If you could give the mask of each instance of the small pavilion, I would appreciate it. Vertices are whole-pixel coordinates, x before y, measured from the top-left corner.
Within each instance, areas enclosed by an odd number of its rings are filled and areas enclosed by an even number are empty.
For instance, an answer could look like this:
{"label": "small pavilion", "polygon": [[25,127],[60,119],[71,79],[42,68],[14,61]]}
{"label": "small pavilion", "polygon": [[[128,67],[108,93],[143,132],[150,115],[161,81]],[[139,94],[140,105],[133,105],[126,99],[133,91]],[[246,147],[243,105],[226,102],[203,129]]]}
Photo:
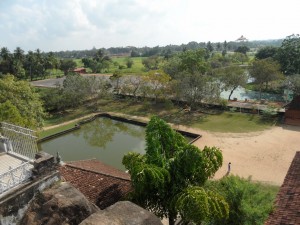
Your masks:
{"label": "small pavilion", "polygon": [[243,42],[248,41],[248,39],[242,35],[235,41],[239,42]]}

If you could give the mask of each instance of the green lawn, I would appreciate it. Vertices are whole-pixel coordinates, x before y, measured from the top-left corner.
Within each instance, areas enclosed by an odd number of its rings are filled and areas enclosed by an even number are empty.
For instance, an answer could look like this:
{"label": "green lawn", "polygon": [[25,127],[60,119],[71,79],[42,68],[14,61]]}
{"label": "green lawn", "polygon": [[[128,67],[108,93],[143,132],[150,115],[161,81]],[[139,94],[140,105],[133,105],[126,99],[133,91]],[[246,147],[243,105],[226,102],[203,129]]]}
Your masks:
{"label": "green lawn", "polygon": [[225,132],[240,133],[246,132],[261,131],[269,128],[275,123],[272,121],[268,122],[262,120],[261,116],[251,114],[237,113],[225,112],[220,114],[214,115],[206,115],[201,117],[190,126],[198,128],[205,130],[216,132],[220,132],[227,133]]}
{"label": "green lawn", "polygon": [[45,121],[45,125],[49,126],[58,124],[75,119],[94,112],[95,108],[103,112],[113,112],[146,117],[150,117],[154,115],[157,115],[169,122],[188,126],[214,132],[226,132],[239,133],[260,131],[268,129],[274,125],[276,121],[264,121],[261,116],[252,114],[247,114],[235,112],[229,112],[215,111],[214,114],[207,114],[200,112],[186,113],[182,111],[182,108],[163,103],[157,104],[149,102],[138,102],[130,100],[107,99],[99,101],[97,106],[95,105],[83,106],[71,111],[68,111],[63,114],[55,115]]}
{"label": "green lawn", "polygon": [[[121,73],[124,74],[132,74],[139,75],[146,74],[147,72],[145,69],[145,68],[142,63],[142,60],[146,57],[133,57],[129,59],[133,60],[133,64],[131,68],[127,68],[125,59],[129,57],[113,57],[111,61],[116,62],[120,65],[124,67],[124,69],[121,69]],[[112,72],[119,70],[119,67],[117,66],[112,65],[110,69],[110,72],[114,73]]]}
{"label": "green lawn", "polygon": [[69,123],[65,125],[57,127],[52,129],[46,130],[42,130],[38,132],[38,136],[40,140],[41,139],[48,136],[64,131],[69,129],[74,128],[77,122],[71,122],[73,123]]}

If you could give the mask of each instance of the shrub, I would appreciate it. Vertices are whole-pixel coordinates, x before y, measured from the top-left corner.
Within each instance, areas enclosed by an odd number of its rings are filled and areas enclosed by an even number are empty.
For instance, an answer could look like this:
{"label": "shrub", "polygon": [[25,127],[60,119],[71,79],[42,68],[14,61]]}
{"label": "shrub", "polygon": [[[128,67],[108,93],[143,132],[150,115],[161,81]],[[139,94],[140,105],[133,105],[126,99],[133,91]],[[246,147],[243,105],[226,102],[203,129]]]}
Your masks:
{"label": "shrub", "polygon": [[273,203],[277,193],[280,187],[263,184],[255,182],[252,182],[250,178],[246,179],[230,175],[232,176],[225,177],[217,181],[211,181],[206,185],[211,188],[214,187],[220,194],[224,196],[230,207],[229,217],[227,220],[217,221],[210,223],[210,225],[238,225],[242,224],[249,225],[262,225],[267,218],[269,214],[273,209]]}

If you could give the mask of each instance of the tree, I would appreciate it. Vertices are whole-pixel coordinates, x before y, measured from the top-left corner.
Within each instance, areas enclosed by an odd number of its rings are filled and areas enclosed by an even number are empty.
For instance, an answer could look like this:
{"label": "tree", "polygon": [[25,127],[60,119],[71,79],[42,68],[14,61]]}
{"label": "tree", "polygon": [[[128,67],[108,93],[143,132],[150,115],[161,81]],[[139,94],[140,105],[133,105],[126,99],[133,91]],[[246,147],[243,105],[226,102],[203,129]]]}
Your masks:
{"label": "tree", "polygon": [[279,62],[281,66],[281,70],[284,74],[288,75],[295,74],[300,74],[300,36],[298,35],[291,35],[285,38],[281,46],[278,50],[278,52],[276,58]]}
{"label": "tree", "polygon": [[127,67],[127,68],[131,68],[134,63],[134,61],[130,58],[129,57],[125,59],[125,63]]}
{"label": "tree", "polygon": [[284,84],[285,87],[290,90],[293,91],[294,96],[300,95],[300,75],[298,74],[294,74],[296,75],[293,75],[286,77]]}
{"label": "tree", "polygon": [[93,62],[91,62],[91,68],[94,73],[98,73],[102,72],[103,69],[109,69],[109,65],[111,61],[111,58],[105,54],[103,50],[99,49],[94,55],[93,60]]}
{"label": "tree", "polygon": [[65,76],[71,71],[75,69],[77,64],[76,63],[74,60],[70,59],[64,59],[60,60],[60,66],[59,68],[63,71]]}
{"label": "tree", "polygon": [[[34,92],[34,90],[27,81],[16,81],[13,75],[8,75],[1,79],[0,80],[0,103],[4,111],[0,114],[4,117],[0,119],[0,120],[4,121],[8,119],[9,115],[9,122],[10,122],[27,127],[34,128],[42,126],[43,118],[45,114],[43,110],[42,103],[39,98],[38,94]],[[20,114],[23,120],[18,119]],[[12,117],[10,117],[9,113],[13,113]]]}
{"label": "tree", "polygon": [[151,56],[142,60],[142,63],[144,66],[148,71],[150,70],[154,70],[158,69],[159,60],[158,56]]}
{"label": "tree", "polygon": [[1,47],[0,55],[1,59],[0,64],[0,73],[5,74],[12,73],[12,64],[13,56],[8,49],[9,48],[4,47],[2,49]]}
{"label": "tree", "polygon": [[113,88],[114,88],[114,91],[116,91],[118,95],[120,92],[120,83],[122,76],[121,72],[122,71],[118,70],[114,72],[112,76],[111,75],[109,79],[111,80]]}
{"label": "tree", "polygon": [[207,54],[205,49],[197,49],[199,50],[191,51],[191,50],[180,53],[178,56],[180,60],[179,69],[181,71],[186,71],[192,74],[195,73],[199,73],[203,74],[208,70],[209,66],[206,60],[206,58]]}
{"label": "tree", "polygon": [[207,48],[206,46],[207,49],[210,53],[213,52],[214,49],[210,41],[207,43]]}
{"label": "tree", "polygon": [[248,56],[244,54],[239,52],[235,52],[234,54],[230,55],[230,57],[233,63],[245,64],[243,63],[248,61]]}
{"label": "tree", "polygon": [[130,54],[131,57],[139,57],[140,55],[136,50],[132,50]]}
{"label": "tree", "polygon": [[147,76],[144,77],[144,82],[146,82],[149,87],[149,91],[148,95],[152,97],[154,96],[155,102],[156,104],[160,97],[165,96],[168,86],[169,82],[171,78],[170,76],[162,71],[150,71]]}
{"label": "tree", "polygon": [[220,88],[219,84],[214,78],[214,77],[207,75],[203,75],[199,73],[195,73],[193,74],[186,72],[182,72],[184,73],[179,74],[177,79],[178,81],[177,86],[180,98],[181,99],[187,102],[187,103],[190,107],[192,111],[193,110],[197,107],[196,106],[201,104],[205,102],[211,102],[219,100],[220,94]]}
{"label": "tree", "polygon": [[250,76],[254,78],[255,80],[254,82],[259,85],[259,90],[260,94],[259,98],[261,99],[261,94],[264,83],[265,85],[265,89],[267,89],[270,82],[275,80],[282,79],[283,77],[282,73],[280,71],[280,65],[275,61],[269,58],[265,59],[259,60],[254,60],[249,70]]}
{"label": "tree", "polygon": [[[124,94],[128,94],[132,95],[135,99],[137,98],[137,94],[138,94],[142,86],[145,85],[145,81],[144,77],[140,76],[127,76],[122,85],[122,91]],[[149,93],[151,93],[150,89],[148,92]]]}
{"label": "tree", "polygon": [[255,55],[255,58],[258,59],[262,59],[271,58],[275,59],[278,49],[277,47],[269,46],[265,46],[267,47],[260,48]]}
{"label": "tree", "polygon": [[240,53],[241,53],[245,55],[246,55],[247,52],[250,51],[249,47],[245,46],[240,46],[234,51]]}
{"label": "tree", "polygon": [[220,77],[220,80],[224,86],[223,87],[225,91],[230,90],[230,93],[228,99],[229,101],[231,98],[231,96],[235,89],[239,87],[240,86],[242,87],[246,85],[248,78],[248,77],[243,68],[239,67],[241,66],[232,65],[232,66],[225,67],[220,69],[217,73],[219,73]]}
{"label": "tree", "polygon": [[169,224],[174,225],[178,214],[181,216],[182,221],[185,224],[192,222],[199,224],[203,221],[208,221],[214,218],[222,218],[228,216],[228,206],[222,196],[204,188],[205,182],[221,167],[223,159],[221,151],[215,147],[205,147],[202,151],[195,146],[187,143],[183,136],[176,132],[167,124],[162,120],[157,117],[152,117],[146,128],[146,154],[142,155],[132,152],[125,155],[122,162],[128,170],[131,176],[132,185],[134,190],[131,196],[132,200],[143,207],[148,209],[160,217],[164,216],[169,218]]}
{"label": "tree", "polygon": [[2,103],[0,103],[0,121],[1,121],[5,122],[10,123],[21,126],[25,126],[24,121],[18,109],[8,100],[6,102]]}

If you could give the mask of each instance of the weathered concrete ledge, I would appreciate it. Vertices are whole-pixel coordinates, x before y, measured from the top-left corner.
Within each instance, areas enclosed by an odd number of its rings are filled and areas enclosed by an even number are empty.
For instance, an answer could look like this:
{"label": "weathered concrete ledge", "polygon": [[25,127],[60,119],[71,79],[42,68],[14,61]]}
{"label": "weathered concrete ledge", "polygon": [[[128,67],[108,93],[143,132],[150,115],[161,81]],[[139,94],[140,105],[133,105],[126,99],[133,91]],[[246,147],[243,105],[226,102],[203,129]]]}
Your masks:
{"label": "weathered concrete ledge", "polygon": [[49,187],[56,182],[60,181],[60,175],[58,171],[55,171],[45,176],[33,181],[29,181],[25,183],[20,185],[6,193],[5,195],[0,198],[0,225],[14,225],[18,223],[23,216],[28,207],[28,205],[34,197],[36,193],[37,193]]}

